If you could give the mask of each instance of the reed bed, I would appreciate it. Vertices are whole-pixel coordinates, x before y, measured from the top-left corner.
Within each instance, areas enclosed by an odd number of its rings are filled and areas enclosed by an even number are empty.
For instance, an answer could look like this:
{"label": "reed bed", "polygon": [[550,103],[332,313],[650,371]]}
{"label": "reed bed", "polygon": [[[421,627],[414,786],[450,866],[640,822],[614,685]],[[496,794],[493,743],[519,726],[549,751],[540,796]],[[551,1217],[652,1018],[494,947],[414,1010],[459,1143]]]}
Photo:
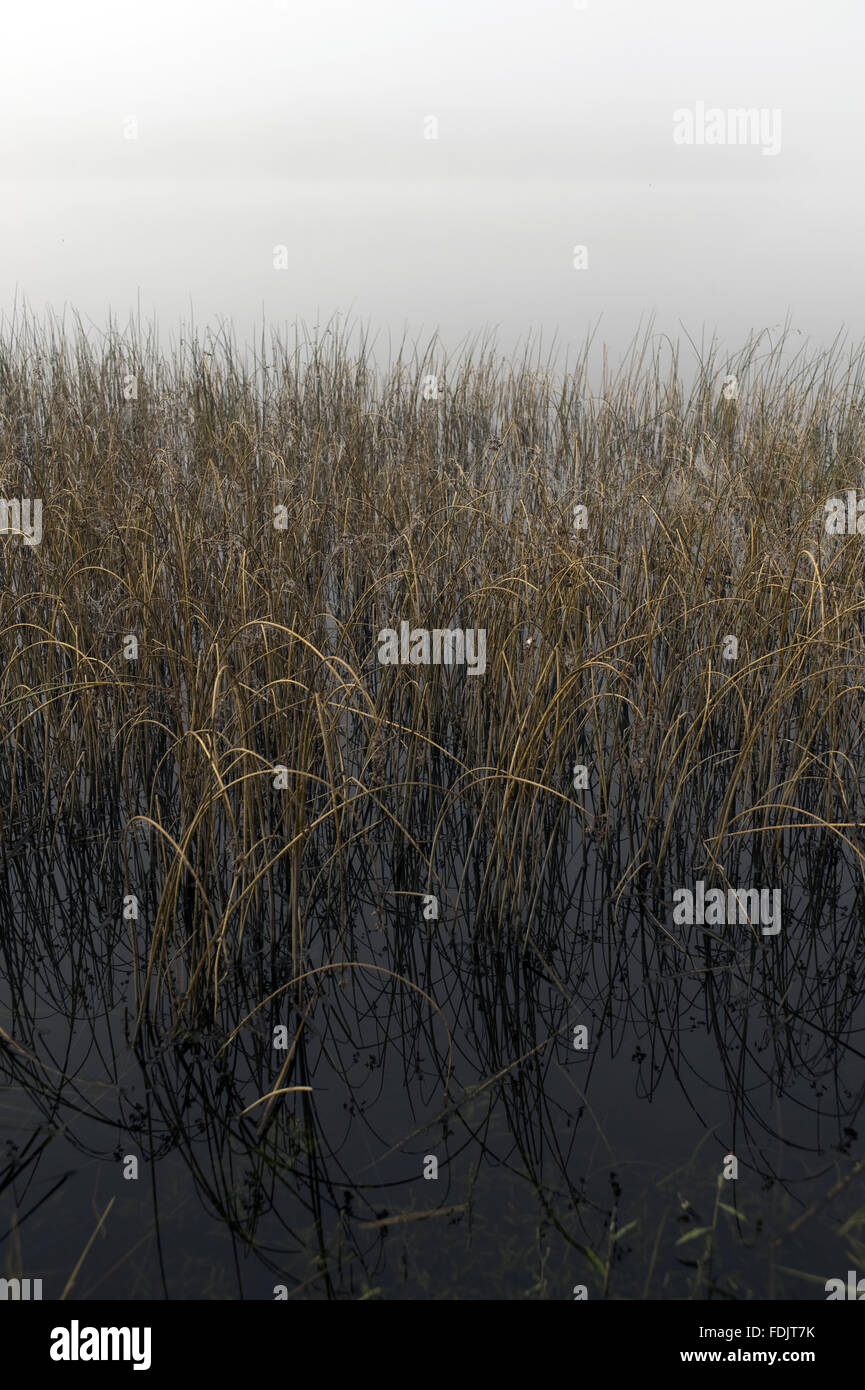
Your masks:
{"label": "reed bed", "polygon": [[[647,333],[619,369],[556,371],[530,353],[510,364],[482,345],[449,360],[438,343],[403,346],[386,366],[344,333],[277,335],[241,352],[228,333],[190,334],[163,350],[154,330],[93,331],[21,317],[0,332],[0,496],[43,499],[42,542],[0,535],[0,816],[4,881],[0,957],[11,1000],[5,1059],[54,1122],[61,1102],[38,1051],[39,1001],[67,1017],[70,1038],[128,1009],[127,1043],[177,1046],[180,1072],[158,1089],[165,1135],[179,1135],[191,1086],[222,1158],[206,1198],[245,1241],[315,1129],[307,1088],[335,1061],[332,1049],[312,1060],[305,1030],[323,1008],[333,1049],[363,1017],[437,1113],[483,1105],[484,1082],[519,1065],[522,1082],[505,1105],[524,1171],[545,1187],[545,1216],[583,1255],[601,1293],[610,1293],[624,1216],[575,1184],[558,1113],[537,1129],[552,1058],[567,1059],[573,1021],[589,1017],[614,1054],[635,1028],[660,1075],[683,1062],[685,1017],[702,1016],[717,1044],[717,1084],[736,1098],[721,1149],[737,1141],[762,1176],[780,1173],[772,1118],[745,1080],[745,1060],[768,1088],[823,1085],[861,1057],[863,833],[861,734],[865,672],[862,537],[826,534],[825,499],[863,486],[863,352],[840,343],[820,353],[760,334],[731,358],[711,350],[684,368],[681,349]],[[721,887],[774,882],[784,891],[785,925],[778,938],[673,925],[673,890],[698,878]],[[486,670],[379,662],[379,632],[410,626],[486,630]],[[712,1215],[689,1290],[702,1297],[729,1207],[710,1184],[702,1199]],[[661,1231],[646,1225],[633,1297],[655,1280]],[[254,1159],[256,1198],[242,1201],[230,1172],[240,1150]],[[294,1043],[284,1066],[273,1068],[271,1030],[286,1021]],[[851,1197],[861,1190],[859,1159],[839,1133]],[[71,1046],[53,1058],[58,1076],[74,1074]],[[120,1084],[102,1035],[105,1084]],[[778,1230],[794,1230],[795,1206],[780,1209]],[[360,1215],[371,1233],[381,1220],[373,1203]],[[548,1281],[540,1233],[537,1293]],[[764,1036],[748,1035],[754,1009]]]}
{"label": "reed bed", "polygon": [[[309,902],[320,899],[349,921],[343,848],[360,840],[374,880],[397,860],[411,866],[417,897],[436,892],[451,922],[471,890],[474,931],[536,933],[539,886],[560,843],[615,842],[621,890],[642,879],[662,897],[683,856],[719,875],[740,840],[778,867],[821,846],[842,846],[861,869],[862,540],[824,534],[823,499],[862,481],[862,354],[792,357],[754,342],[735,360],[703,362],[687,397],[674,355],[664,376],[650,340],[592,393],[582,366],[557,382],[535,367],[403,352],[384,373],[336,336],[241,358],[225,334],[161,353],[153,335],[112,332],[103,339],[24,321],[0,345],[0,479],[3,495],[43,498],[42,544],[2,538],[0,811],[6,843],[113,835],[141,841],[164,877],[139,978],[149,999],[161,989],[170,960],[182,959],[189,981],[175,1005],[211,1004],[251,922],[272,939],[289,932],[299,967]],[[487,671],[378,664],[377,633],[406,619],[414,626],[486,629]],[[438,857],[449,828],[470,816],[472,827],[461,867]],[[275,919],[274,882],[288,889],[290,921]],[[573,764],[589,769],[589,791],[573,791]],[[739,397],[725,400],[719,382],[733,370]],[[442,394],[426,400],[422,384],[434,372]],[[722,659],[726,635],[738,638],[738,659]],[[137,661],[123,659],[128,634],[139,642]],[[586,505],[587,529],[573,527],[575,505]],[[286,789],[273,790],[276,766],[286,767]],[[137,888],[131,848],[128,892]],[[132,375],[138,399],[123,398]]]}

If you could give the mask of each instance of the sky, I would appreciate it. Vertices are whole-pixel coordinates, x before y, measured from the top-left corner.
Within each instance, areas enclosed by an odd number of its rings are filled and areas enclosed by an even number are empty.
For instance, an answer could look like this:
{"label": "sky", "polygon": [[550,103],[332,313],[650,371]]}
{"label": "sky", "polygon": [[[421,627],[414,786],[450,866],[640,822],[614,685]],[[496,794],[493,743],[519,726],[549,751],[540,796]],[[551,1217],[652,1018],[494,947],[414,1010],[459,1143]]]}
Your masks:
{"label": "sky", "polygon": [[[370,326],[385,358],[390,341],[437,332],[454,349],[465,336],[492,332],[504,352],[527,339],[578,349],[590,332],[621,353],[640,324],[651,321],[658,332],[741,345],[749,332],[785,323],[820,344],[845,329],[855,341],[865,335],[861,273],[865,226],[861,144],[865,131],[865,7],[860,0],[733,0],[720,6],[695,0],[436,0],[435,5],[414,0],[151,0],[140,6],[97,0],[30,0],[5,12],[0,69],[0,314],[25,300],[35,313],[73,309],[96,326],[138,312],[168,330],[193,316],[198,324],[231,320],[242,339],[260,324],[322,323],[336,316]],[[699,111],[756,109],[774,136],[720,144],[695,139]],[[673,139],[683,111],[693,123],[692,144]]]}

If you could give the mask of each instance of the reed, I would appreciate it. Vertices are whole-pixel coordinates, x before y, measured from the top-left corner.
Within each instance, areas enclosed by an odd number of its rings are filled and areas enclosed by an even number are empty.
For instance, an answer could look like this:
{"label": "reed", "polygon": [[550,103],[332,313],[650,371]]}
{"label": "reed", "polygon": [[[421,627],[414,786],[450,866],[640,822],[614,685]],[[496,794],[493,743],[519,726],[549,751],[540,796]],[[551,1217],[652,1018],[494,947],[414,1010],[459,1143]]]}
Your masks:
{"label": "reed", "polygon": [[[118,1007],[117,963],[123,962],[134,1043],[210,1049],[194,1086],[216,1114],[219,1085],[233,1091],[227,1142],[245,1145],[270,1188],[289,1180],[291,1164],[270,1138],[275,1124],[296,1157],[317,1084],[305,1034],[320,1007],[344,1023],[387,989],[396,1038],[421,1038],[434,1056],[443,1116],[456,1104],[483,1108],[485,1081],[463,1075],[458,1035],[494,1081],[518,1066],[529,1096],[512,1101],[526,1174],[552,1163],[573,1198],[560,1139],[531,1135],[549,1065],[586,1009],[612,1036],[622,1000],[639,992],[646,1030],[676,1069],[684,1012],[709,1019],[740,1129],[760,1166],[766,1117],[742,1083],[743,1017],[758,1009],[771,1063],[751,1060],[783,1086],[852,1054],[864,982],[858,930],[865,860],[860,760],[865,666],[861,537],[826,534],[824,500],[863,485],[863,352],[838,343],[820,353],[760,334],[731,358],[711,349],[686,371],[681,350],[647,333],[619,369],[593,377],[587,354],[565,373],[531,355],[509,364],[483,344],[448,360],[438,343],[402,345],[387,365],[337,331],[271,339],[242,352],[227,332],[192,334],[163,350],[153,329],[107,330],[18,317],[0,332],[0,496],[43,499],[42,542],[0,535],[0,831],[3,841],[2,967],[12,1001],[5,1057],[43,1097],[57,1084],[36,1056],[30,971],[39,959],[41,997],[75,1020]],[[778,940],[673,925],[672,890],[699,877],[719,887],[779,883],[788,912]],[[567,1237],[610,1296],[623,1250],[643,1242],[633,1296],[653,1284],[660,1250],[673,1260],[677,1227],[616,1203]],[[418,628],[486,631],[486,670],[379,663],[378,633],[405,620]],[[704,1176],[693,1280],[684,1290],[702,1297],[736,1211]],[[437,969],[470,979],[472,1007],[441,998]],[[282,1067],[271,1067],[270,1029],[288,1017],[294,1046]],[[216,1204],[247,1232],[228,1181]],[[178,1077],[159,1102],[179,1124]],[[550,1276],[540,1235],[538,1290]],[[587,768],[587,787],[574,787],[574,764]]]}

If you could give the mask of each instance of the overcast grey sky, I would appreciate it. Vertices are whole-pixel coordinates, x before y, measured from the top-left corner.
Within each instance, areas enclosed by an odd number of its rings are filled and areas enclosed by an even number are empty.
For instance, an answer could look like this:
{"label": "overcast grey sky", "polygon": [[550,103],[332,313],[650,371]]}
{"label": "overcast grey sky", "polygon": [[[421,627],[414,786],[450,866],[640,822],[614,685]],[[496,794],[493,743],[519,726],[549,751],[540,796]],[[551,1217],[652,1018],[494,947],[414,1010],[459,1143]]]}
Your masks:
{"label": "overcast grey sky", "polygon": [[[151,0],[139,6],[108,0],[32,0],[5,13],[0,73],[0,307],[8,312],[17,289],[36,311],[69,303],[100,324],[110,308],[122,319],[137,303],[169,330],[194,307],[198,322],[230,315],[243,336],[264,311],[271,322],[326,319],[338,310],[398,336],[439,327],[446,342],[495,326],[503,348],[533,332],[577,345],[594,323],[615,351],[625,346],[642,314],[666,331],[713,329],[733,347],[752,329],[790,321],[817,341],[830,340],[841,325],[865,337],[863,139],[865,132],[865,6],[861,0],[736,0],[720,5],[694,0],[588,0],[584,10],[569,0],[246,0]],[[750,107],[778,113],[779,152],[765,156],[759,144],[675,144],[673,112]],[[275,246],[285,246],[287,269],[274,269]],[[587,269],[574,269],[577,246],[584,246]]]}

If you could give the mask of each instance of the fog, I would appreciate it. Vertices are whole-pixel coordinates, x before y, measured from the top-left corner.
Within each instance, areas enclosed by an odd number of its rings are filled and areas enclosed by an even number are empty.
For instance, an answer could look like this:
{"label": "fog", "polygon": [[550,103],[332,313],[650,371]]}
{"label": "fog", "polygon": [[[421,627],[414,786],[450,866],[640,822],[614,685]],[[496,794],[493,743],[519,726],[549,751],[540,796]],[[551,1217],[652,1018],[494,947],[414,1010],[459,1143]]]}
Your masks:
{"label": "fog", "polygon": [[[647,7],[641,0],[521,3],[516,0],[442,0],[434,6],[374,0],[364,4],[288,0],[125,7],[93,0],[71,6],[40,0],[6,17],[0,109],[0,312],[25,302],[37,313],[71,307],[97,326],[135,312],[168,330],[192,315],[200,325],[230,318],[241,340],[261,324],[322,324],[336,315],[368,325],[383,358],[398,339],[438,333],[453,350],[467,336],[491,331],[505,353],[529,338],[573,355],[591,333],[621,354],[640,324],[699,342],[714,333],[733,349],[752,331],[789,322],[796,333],[826,344],[844,327],[854,339],[865,335],[865,305],[858,276],[865,218],[858,144],[862,127],[863,20],[856,0],[831,0],[820,7],[778,0],[713,6],[668,0]],[[778,115],[778,150],[764,154],[760,144],[676,144],[673,113],[699,105],[725,113],[742,107]]]}

